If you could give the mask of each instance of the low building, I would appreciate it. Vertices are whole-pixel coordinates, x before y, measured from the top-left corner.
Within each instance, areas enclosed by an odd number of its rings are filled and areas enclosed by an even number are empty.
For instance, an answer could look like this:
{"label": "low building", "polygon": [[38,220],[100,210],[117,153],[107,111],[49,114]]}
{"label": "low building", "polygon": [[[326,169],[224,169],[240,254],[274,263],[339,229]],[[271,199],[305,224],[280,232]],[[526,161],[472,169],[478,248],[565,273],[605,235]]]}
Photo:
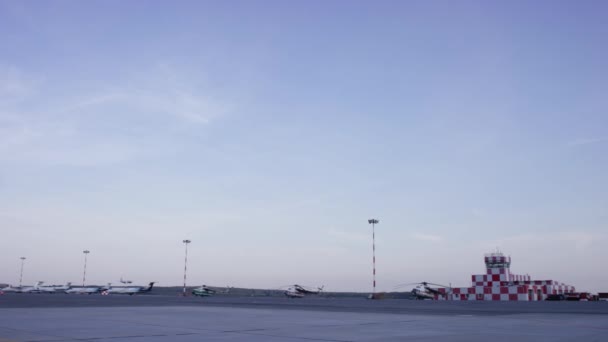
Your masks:
{"label": "low building", "polygon": [[435,295],[435,299],[440,300],[465,300],[508,301],[533,301],[544,300],[549,294],[561,294],[575,292],[575,287],[552,280],[532,280],[529,275],[519,275],[511,273],[510,268],[511,260],[510,256],[506,256],[499,252],[485,255],[486,274],[472,275],[472,286],[460,288],[444,288],[438,289],[439,293]]}

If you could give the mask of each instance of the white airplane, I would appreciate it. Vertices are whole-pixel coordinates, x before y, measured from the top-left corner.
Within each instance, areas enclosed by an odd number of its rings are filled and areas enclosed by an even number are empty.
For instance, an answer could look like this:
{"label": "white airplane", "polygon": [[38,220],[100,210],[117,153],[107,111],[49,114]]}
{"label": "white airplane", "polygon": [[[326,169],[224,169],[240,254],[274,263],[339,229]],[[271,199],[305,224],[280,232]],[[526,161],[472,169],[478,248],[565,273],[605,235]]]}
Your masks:
{"label": "white airplane", "polygon": [[112,287],[111,284],[112,283],[106,283],[108,284],[104,286],[100,286],[100,291],[102,294]]}
{"label": "white airplane", "polygon": [[70,289],[71,287],[72,289],[71,282],[68,282],[64,285],[54,285],[53,288],[57,291],[65,291]]}
{"label": "white airplane", "polygon": [[20,293],[37,293],[40,286],[43,282],[42,281],[38,281],[35,285],[22,287]]}
{"label": "white airplane", "polygon": [[12,287],[11,285],[7,285],[9,286],[0,289],[0,291],[7,293],[7,292],[20,293],[22,289],[21,287]]}
{"label": "white airplane", "polygon": [[30,292],[35,293],[55,293],[56,290],[54,286],[45,286],[41,285],[43,284],[42,280],[35,285],[33,290]]}
{"label": "white airplane", "polygon": [[66,283],[66,285],[53,285],[43,286],[42,283],[44,282],[39,282],[39,284],[36,284],[31,292],[36,293],[55,293],[58,291],[65,291],[70,289],[71,287],[71,283]]}
{"label": "white airplane", "polygon": [[92,294],[101,292],[102,288],[97,286],[94,286],[90,287],[72,287],[64,291],[67,294]]}
{"label": "white airplane", "polygon": [[105,289],[104,294],[125,294],[132,295],[140,293],[149,292],[151,291],[155,282],[150,282],[148,287],[139,286],[129,287],[112,287],[110,286],[106,291]]}

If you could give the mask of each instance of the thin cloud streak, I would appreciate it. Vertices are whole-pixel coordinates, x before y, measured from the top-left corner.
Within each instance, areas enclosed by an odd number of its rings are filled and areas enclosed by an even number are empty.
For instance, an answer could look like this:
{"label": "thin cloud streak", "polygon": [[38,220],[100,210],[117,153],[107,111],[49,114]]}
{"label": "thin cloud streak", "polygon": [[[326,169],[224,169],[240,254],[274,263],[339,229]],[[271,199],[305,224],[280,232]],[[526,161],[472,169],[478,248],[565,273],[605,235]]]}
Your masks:
{"label": "thin cloud streak", "polygon": [[579,139],[573,140],[568,142],[567,145],[571,147],[581,146],[585,145],[594,144],[600,143],[608,141],[608,137],[603,137],[601,138],[597,138]]}
{"label": "thin cloud streak", "polygon": [[502,251],[508,249],[509,247],[534,245],[538,247],[551,246],[558,244],[566,244],[573,247],[577,251],[583,251],[590,247],[599,243],[604,243],[608,238],[608,234],[586,232],[584,231],[564,231],[547,234],[539,234],[533,233],[510,236],[505,237],[494,240],[481,242],[489,248],[499,247]]}
{"label": "thin cloud streak", "polygon": [[[181,127],[184,123],[194,125],[205,125],[228,112],[230,108],[186,81],[178,81],[181,74],[169,68],[144,73],[146,77],[133,77],[129,86],[117,85],[91,92],[71,94],[64,98],[33,98],[39,85],[26,80],[35,78],[14,67],[0,69],[0,100],[5,97],[11,100],[0,102],[0,161],[36,163],[36,164],[86,166],[112,164],[128,161],[152,153],[147,152],[159,137],[171,135],[169,127]],[[134,127],[133,120],[146,125],[146,133],[152,141],[143,141],[125,133]],[[108,128],[92,124],[93,120],[111,124]],[[32,108],[30,103],[43,103]],[[110,127],[122,127],[125,131],[117,130]]]}
{"label": "thin cloud streak", "polygon": [[328,231],[328,235],[343,241],[356,242],[366,242],[370,241],[371,237],[371,235],[362,234],[362,233],[353,232],[349,232],[332,228]]}
{"label": "thin cloud streak", "polygon": [[443,237],[442,237],[438,235],[428,234],[419,233],[415,233],[411,235],[414,239],[422,241],[437,242],[439,242],[443,240]]}
{"label": "thin cloud streak", "polygon": [[36,83],[35,78],[26,75],[19,69],[13,66],[0,66],[0,106],[9,102],[15,102],[30,94],[34,88]]}

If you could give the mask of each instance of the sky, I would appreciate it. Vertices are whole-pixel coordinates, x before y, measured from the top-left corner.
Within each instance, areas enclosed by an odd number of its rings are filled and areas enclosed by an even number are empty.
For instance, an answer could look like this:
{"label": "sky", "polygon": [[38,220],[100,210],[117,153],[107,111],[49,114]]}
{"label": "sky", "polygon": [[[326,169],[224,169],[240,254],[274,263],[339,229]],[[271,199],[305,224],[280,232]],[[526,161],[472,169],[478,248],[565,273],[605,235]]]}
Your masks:
{"label": "sky", "polygon": [[469,287],[471,274],[484,274],[483,255],[498,250],[512,257],[512,273],[561,281],[587,291],[608,291],[608,274],[603,266],[608,260],[608,45],[608,4],[604,1],[174,1],[0,1],[0,283],[19,284],[21,257],[25,256],[23,283],[82,283],[85,248],[88,254],[86,283],[103,284],[125,278],[141,284],[156,280],[159,286],[182,285],[185,251],[183,240],[188,238],[188,284],[278,289],[285,284],[323,285],[330,291],[372,291],[372,228],[366,220],[376,218],[377,291],[400,290],[399,284],[424,281]]}

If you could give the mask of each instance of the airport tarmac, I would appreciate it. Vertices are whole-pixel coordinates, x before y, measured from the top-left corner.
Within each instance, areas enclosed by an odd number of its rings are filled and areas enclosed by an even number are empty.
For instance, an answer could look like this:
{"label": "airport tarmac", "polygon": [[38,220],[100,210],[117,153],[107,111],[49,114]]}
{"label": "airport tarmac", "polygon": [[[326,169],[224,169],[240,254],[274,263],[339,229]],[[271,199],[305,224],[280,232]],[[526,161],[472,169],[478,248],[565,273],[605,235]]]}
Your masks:
{"label": "airport tarmac", "polygon": [[295,341],[299,340],[318,341],[525,341],[608,341],[608,302],[446,302],[399,300],[384,300],[374,301],[357,298],[334,298],[312,297],[301,299],[254,297],[213,297],[209,298],[166,296],[130,296],[9,294],[0,297],[0,341],[130,341]]}

